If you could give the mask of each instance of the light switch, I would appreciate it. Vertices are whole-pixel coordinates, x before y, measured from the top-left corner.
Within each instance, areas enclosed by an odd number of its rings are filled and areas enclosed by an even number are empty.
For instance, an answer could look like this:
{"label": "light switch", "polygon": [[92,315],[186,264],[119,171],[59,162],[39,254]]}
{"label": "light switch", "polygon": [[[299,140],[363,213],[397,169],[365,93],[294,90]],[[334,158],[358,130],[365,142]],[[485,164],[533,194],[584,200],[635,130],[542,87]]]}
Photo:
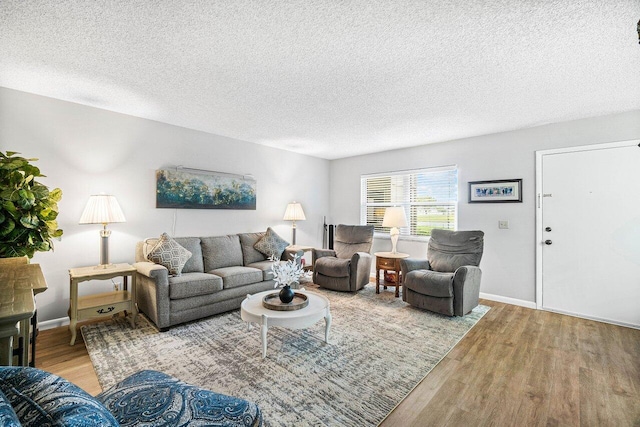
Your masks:
{"label": "light switch", "polygon": [[509,229],[509,221],[505,220],[499,220],[498,225],[499,225],[499,229]]}

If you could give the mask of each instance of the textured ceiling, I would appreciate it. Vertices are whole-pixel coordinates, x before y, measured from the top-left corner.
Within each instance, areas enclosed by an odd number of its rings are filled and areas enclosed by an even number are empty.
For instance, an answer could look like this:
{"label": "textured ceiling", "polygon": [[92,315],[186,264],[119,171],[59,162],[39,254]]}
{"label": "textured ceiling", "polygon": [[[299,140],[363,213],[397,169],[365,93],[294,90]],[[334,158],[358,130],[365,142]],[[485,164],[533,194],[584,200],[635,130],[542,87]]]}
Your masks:
{"label": "textured ceiling", "polygon": [[187,0],[65,0],[0,0],[0,86],[24,91],[330,159],[535,126],[541,124],[640,109],[640,47],[635,25],[640,17],[640,0],[439,0],[435,1],[317,0],[231,0],[223,1]]}

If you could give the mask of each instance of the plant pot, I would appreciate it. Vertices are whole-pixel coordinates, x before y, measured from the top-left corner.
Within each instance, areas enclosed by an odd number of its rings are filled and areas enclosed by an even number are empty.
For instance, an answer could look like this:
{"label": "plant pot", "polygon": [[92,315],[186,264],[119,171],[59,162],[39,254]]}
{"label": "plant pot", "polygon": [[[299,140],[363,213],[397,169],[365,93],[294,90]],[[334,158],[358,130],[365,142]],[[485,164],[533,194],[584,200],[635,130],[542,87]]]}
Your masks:
{"label": "plant pot", "polygon": [[280,291],[279,293],[279,297],[282,303],[290,303],[293,299],[295,294],[293,290],[289,285],[285,285]]}

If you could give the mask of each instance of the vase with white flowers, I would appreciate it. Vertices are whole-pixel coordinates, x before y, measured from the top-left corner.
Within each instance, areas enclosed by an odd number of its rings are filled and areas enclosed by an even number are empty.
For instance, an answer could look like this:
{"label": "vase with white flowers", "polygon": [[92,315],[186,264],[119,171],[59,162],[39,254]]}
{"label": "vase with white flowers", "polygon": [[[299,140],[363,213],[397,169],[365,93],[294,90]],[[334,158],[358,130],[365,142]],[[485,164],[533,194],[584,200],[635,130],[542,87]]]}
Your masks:
{"label": "vase with white flowers", "polygon": [[298,283],[300,278],[304,275],[304,270],[301,263],[299,261],[300,255],[294,254],[291,259],[285,262],[281,262],[272,257],[270,259],[273,263],[271,268],[275,282],[274,288],[283,286],[279,293],[279,297],[282,303],[290,303],[293,299],[295,294],[291,286]]}

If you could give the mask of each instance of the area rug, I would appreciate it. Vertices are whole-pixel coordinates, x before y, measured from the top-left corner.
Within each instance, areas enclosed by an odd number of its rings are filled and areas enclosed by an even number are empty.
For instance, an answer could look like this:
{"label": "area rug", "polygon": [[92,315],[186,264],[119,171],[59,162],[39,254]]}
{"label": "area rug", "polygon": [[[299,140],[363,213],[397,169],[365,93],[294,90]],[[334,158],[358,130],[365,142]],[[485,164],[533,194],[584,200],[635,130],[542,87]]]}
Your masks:
{"label": "area rug", "polygon": [[332,321],[329,343],[324,343],[324,320],[304,331],[269,327],[267,357],[261,358],[260,328],[255,326],[248,330],[238,310],[172,328],[162,334],[143,316],[139,316],[135,330],[121,317],[83,326],[82,331],[89,354],[103,389],[142,369],[153,369],[167,373],[187,382],[218,392],[255,401],[262,409],[266,426],[373,426],[378,424],[455,345],[490,308],[480,305],[467,316],[450,318],[411,307],[388,291],[375,294],[375,287],[370,284],[358,293],[338,293],[307,285],[307,289],[325,295],[330,301]]}

